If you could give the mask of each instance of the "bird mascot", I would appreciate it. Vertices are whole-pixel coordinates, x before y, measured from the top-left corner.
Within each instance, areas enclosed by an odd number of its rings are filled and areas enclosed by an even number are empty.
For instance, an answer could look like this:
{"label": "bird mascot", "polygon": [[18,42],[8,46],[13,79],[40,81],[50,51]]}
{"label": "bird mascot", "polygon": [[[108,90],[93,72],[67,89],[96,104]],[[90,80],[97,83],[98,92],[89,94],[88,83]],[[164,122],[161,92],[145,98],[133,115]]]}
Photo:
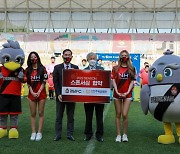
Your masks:
{"label": "bird mascot", "polygon": [[160,121],[163,121],[165,134],[158,137],[158,143],[164,144],[168,144],[175,143],[175,138],[173,134],[172,125],[172,123],[175,123],[177,135],[180,144],[180,89],[180,57],[175,55],[173,55],[173,51],[167,50],[162,57],[161,57],[155,61],[153,65],[149,68],[149,76],[148,74],[149,83],[148,85],[144,85],[141,90],[140,96],[141,106],[144,113],[145,114],[147,114],[149,109],[150,113],[154,116],[154,118]]}
{"label": "bird mascot", "polygon": [[[24,75],[24,71],[22,67],[21,66],[23,65],[25,58],[24,52],[23,51],[20,47],[19,43],[16,41],[8,40],[7,43],[3,44],[3,47],[0,52],[0,62],[2,65],[0,68],[0,138],[1,138],[8,135],[9,139],[14,139],[19,138],[19,134],[17,129],[18,127],[18,115],[21,114],[21,84],[23,80]],[[8,114],[10,117],[10,129],[8,134],[8,125],[7,127],[8,119]]]}

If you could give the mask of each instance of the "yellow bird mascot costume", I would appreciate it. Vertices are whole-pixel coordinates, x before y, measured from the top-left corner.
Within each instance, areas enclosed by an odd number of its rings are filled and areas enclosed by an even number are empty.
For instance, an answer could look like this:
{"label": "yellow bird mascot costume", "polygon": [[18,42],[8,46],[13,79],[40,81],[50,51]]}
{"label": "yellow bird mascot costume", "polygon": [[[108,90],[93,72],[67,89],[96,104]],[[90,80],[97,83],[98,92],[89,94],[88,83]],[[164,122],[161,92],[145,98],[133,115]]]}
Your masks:
{"label": "yellow bird mascot costume", "polygon": [[[10,40],[8,40],[6,44],[3,44],[3,48],[0,52],[0,62],[2,65],[0,68],[0,138],[9,135],[7,136],[11,139],[15,139],[19,138],[18,127],[18,115],[21,114],[21,84],[23,80],[24,75],[24,71],[22,67],[21,66],[23,65],[25,58],[24,52],[23,51],[20,47],[18,42]],[[8,114],[10,117],[10,129],[8,134],[8,125],[7,127],[8,119]]]}

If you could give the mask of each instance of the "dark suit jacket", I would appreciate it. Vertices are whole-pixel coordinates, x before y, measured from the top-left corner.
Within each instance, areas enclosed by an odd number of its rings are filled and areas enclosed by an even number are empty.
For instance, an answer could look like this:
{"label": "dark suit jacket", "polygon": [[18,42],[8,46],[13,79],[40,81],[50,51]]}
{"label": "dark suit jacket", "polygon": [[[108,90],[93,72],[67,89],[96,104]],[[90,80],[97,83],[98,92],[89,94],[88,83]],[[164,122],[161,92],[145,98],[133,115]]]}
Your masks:
{"label": "dark suit jacket", "polygon": [[[64,68],[64,63],[60,63],[62,64],[59,64],[54,67],[53,76],[54,88],[55,86],[56,99],[58,100],[57,96],[58,98],[59,94],[60,96],[62,92],[62,71]],[[79,69],[77,65],[71,64],[71,68],[78,69]]]}
{"label": "dark suit jacket", "polygon": [[[96,70],[104,70],[104,68],[100,66],[97,66],[96,64]],[[90,67],[89,66],[84,69],[85,70],[90,70]]]}

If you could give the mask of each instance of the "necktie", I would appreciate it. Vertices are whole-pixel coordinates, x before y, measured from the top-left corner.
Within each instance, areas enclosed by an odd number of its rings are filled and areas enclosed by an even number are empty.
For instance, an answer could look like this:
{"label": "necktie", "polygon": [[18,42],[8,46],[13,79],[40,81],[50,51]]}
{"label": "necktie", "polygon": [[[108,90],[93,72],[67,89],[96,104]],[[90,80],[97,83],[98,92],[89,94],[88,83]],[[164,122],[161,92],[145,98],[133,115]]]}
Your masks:
{"label": "necktie", "polygon": [[70,66],[66,65],[66,69],[70,68],[68,67]]}

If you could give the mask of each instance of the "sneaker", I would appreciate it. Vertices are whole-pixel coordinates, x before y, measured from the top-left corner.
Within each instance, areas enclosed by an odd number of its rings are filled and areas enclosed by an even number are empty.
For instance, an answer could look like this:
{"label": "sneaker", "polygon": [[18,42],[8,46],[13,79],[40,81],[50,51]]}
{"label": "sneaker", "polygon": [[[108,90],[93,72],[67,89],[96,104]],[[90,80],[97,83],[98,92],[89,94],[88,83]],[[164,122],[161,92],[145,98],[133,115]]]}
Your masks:
{"label": "sneaker", "polygon": [[37,133],[36,137],[36,141],[40,141],[42,138],[42,133]]}
{"label": "sneaker", "polygon": [[115,140],[117,142],[121,142],[121,135],[118,135]]}
{"label": "sneaker", "polygon": [[122,137],[122,141],[124,142],[128,142],[128,138],[126,134],[125,133]]}
{"label": "sneaker", "polygon": [[36,138],[36,133],[32,133],[30,139],[32,141],[34,141]]}

